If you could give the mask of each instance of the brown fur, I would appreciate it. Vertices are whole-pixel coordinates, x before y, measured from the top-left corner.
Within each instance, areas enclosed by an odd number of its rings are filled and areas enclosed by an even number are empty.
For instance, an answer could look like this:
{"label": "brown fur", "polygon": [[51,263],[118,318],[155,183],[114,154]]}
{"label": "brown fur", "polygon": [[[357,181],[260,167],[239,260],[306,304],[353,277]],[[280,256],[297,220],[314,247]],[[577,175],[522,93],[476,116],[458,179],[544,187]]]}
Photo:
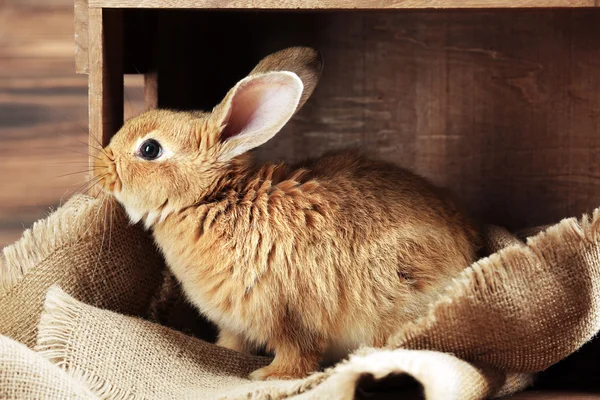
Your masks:
{"label": "brown fur", "polygon": [[[150,111],[128,121],[107,147],[95,167],[102,187],[120,200],[134,221],[143,220],[153,231],[155,240],[190,300],[221,329],[218,345],[244,352],[263,344],[276,355],[272,364],[253,373],[253,378],[297,378],[315,370],[325,354],[342,355],[359,346],[382,346],[399,325],[422,314],[430,301],[449,280],[475,259],[477,233],[468,220],[441,191],[414,174],[391,164],[369,160],[353,153],[333,154],[296,166],[281,164],[255,165],[246,153],[226,160],[231,147],[224,132],[236,125],[225,121],[239,95],[233,90],[212,113],[192,113],[161,110]],[[150,133],[174,154],[162,162],[141,160],[133,154],[136,141]],[[321,63],[316,61],[317,54],[309,49],[286,49],[286,60],[293,72],[293,60],[301,60],[305,80],[318,78]],[[301,103],[313,87],[305,84]],[[270,55],[272,65],[282,65],[274,62],[281,54]],[[313,73],[307,75],[306,65],[313,66]]]}

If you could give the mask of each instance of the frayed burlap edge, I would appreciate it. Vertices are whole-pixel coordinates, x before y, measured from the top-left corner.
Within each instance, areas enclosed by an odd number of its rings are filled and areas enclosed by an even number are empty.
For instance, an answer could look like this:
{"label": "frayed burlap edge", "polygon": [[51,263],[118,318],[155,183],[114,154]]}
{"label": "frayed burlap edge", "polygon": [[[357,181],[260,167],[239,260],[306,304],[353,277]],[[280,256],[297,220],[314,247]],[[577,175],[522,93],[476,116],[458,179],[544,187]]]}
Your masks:
{"label": "frayed burlap edge", "polygon": [[11,245],[4,248],[0,256],[0,297],[8,293],[22,278],[28,271],[34,268],[59,249],[73,244],[75,240],[87,238],[94,231],[89,229],[79,231],[93,216],[90,210],[98,205],[94,198],[83,195],[75,195],[65,204],[47,217],[36,222],[31,228],[26,230],[18,241]]}
{"label": "frayed burlap edge", "polygon": [[[90,371],[75,365],[76,361],[71,359],[69,346],[73,343],[71,333],[77,331],[77,322],[82,318],[87,306],[68,295],[55,285],[48,290],[43,314],[40,321],[38,340],[35,350],[43,357],[66,372],[70,376],[88,388],[92,394],[101,398],[122,399],[137,399],[141,398],[128,391],[114,385]],[[355,363],[362,357],[377,351],[373,349],[362,349],[353,354],[350,358],[321,373],[317,373],[289,387],[280,387],[258,388],[243,395],[223,395],[221,399],[234,399],[239,400],[243,398],[260,399],[267,398],[273,400],[297,396],[308,399],[321,399],[323,395],[334,393],[339,394],[343,392],[349,396],[356,387],[356,380],[365,373],[358,370],[351,374],[345,373],[356,369]],[[509,374],[501,392],[503,394],[510,394],[529,385],[530,381],[524,374]],[[379,368],[375,378],[381,378],[392,372],[388,366],[387,370]],[[332,377],[338,377],[316,392],[311,392]],[[492,387],[486,387],[476,390],[492,390]],[[478,376],[477,367],[473,366],[474,374]]]}
{"label": "frayed burlap edge", "polygon": [[[71,351],[70,347],[73,341],[70,335],[77,330],[77,322],[83,318],[84,308],[88,306],[75,299],[55,285],[48,290],[38,329],[38,339],[34,350],[50,362],[87,387],[93,395],[103,398],[108,398],[118,400],[142,400],[143,398],[109,382],[92,371],[74,365],[77,361],[70,358]],[[225,400],[257,399],[268,399],[273,400],[287,398],[310,391],[319,385],[335,371],[333,367],[327,372],[318,372],[287,387],[280,387],[258,388],[242,395],[224,395],[219,398]]]}
{"label": "frayed burlap edge", "polygon": [[[0,335],[0,398],[5,399],[53,399],[57,398],[100,400],[100,398],[92,393],[87,386],[76,380],[60,369],[25,345],[6,336]],[[57,397],[60,393],[66,397]]]}
{"label": "frayed burlap edge", "polygon": [[535,374],[519,373],[509,373],[506,375],[506,379],[503,385],[491,398],[496,399],[505,397],[516,393],[532,386],[535,380]]}
{"label": "frayed burlap edge", "polygon": [[[482,291],[495,290],[495,285],[500,285],[509,278],[507,269],[497,267],[500,265],[511,265],[510,261],[498,262],[487,262],[491,261],[510,260],[525,251],[533,252],[537,256],[541,256],[540,246],[549,247],[558,246],[562,243],[577,243],[579,247],[576,252],[583,251],[590,246],[597,245],[600,234],[600,207],[593,211],[592,220],[588,215],[584,215],[580,220],[574,217],[565,219],[554,225],[527,239],[527,247],[520,244],[511,245],[491,255],[476,262],[461,272],[446,289],[440,299],[431,304],[427,315],[412,322],[407,323],[400,333],[392,336],[388,342],[388,346],[395,348],[412,339],[424,330],[434,325],[439,315],[445,313],[447,309],[453,305],[454,299],[460,298],[474,289]],[[563,256],[563,258],[571,258],[572,254]],[[493,275],[501,279],[489,279]],[[492,264],[494,268],[486,268]],[[548,254],[545,254],[544,258],[548,258]],[[589,340],[594,335],[590,335]]]}
{"label": "frayed burlap edge", "polygon": [[70,333],[76,329],[75,324],[83,310],[80,303],[64,292],[57,286],[52,286],[47,293],[43,311],[38,328],[39,332],[35,351],[66,372],[75,379],[83,383],[95,395],[101,398],[108,398],[116,400],[135,400],[140,398],[107,382],[90,371],[71,365],[69,358],[69,353]]}

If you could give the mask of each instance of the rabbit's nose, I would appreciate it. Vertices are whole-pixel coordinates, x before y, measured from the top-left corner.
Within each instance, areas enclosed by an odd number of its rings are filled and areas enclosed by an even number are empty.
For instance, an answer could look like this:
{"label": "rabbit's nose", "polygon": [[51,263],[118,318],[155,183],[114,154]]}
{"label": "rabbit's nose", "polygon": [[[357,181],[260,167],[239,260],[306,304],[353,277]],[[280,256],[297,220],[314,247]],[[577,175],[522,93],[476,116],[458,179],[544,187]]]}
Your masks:
{"label": "rabbit's nose", "polygon": [[112,152],[108,149],[102,149],[104,150],[97,153],[93,168],[93,179],[98,186],[104,190],[110,192],[114,191],[115,187],[115,182],[119,179],[116,170],[116,165],[112,156]]}

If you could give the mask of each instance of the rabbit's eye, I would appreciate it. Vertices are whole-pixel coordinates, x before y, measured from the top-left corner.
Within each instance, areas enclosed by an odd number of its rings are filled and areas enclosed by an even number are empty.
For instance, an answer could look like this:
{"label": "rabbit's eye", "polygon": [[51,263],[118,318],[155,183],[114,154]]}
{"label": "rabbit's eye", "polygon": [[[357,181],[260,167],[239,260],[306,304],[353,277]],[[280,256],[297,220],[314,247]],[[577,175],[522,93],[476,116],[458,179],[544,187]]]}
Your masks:
{"label": "rabbit's eye", "polygon": [[146,160],[154,160],[158,158],[162,155],[162,149],[160,144],[156,140],[152,139],[148,139],[141,144],[139,148],[138,155],[142,158]]}

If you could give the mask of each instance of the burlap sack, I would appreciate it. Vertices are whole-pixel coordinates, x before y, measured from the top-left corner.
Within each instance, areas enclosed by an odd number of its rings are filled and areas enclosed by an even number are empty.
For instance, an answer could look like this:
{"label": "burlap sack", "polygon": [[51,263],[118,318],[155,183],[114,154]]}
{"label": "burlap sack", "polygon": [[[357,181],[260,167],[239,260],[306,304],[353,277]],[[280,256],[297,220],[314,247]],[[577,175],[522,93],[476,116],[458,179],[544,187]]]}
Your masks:
{"label": "burlap sack", "polygon": [[[110,398],[171,399],[210,399],[283,398],[302,393],[299,398],[324,399],[352,398],[357,388],[365,392],[372,390],[378,380],[405,372],[413,378],[399,382],[388,379],[392,384],[389,390],[402,390],[417,396],[423,389],[427,399],[480,399],[496,393],[506,382],[507,374],[486,368],[478,368],[449,354],[427,351],[365,349],[356,354],[351,360],[323,373],[318,373],[304,380],[260,382],[251,382],[247,377],[249,372],[268,363],[270,359],[244,355],[207,343],[156,324],[92,307],[77,301],[56,287],[49,291],[40,325],[37,351],[55,364],[67,370],[70,375],[81,381],[98,395]],[[530,380],[518,380],[518,388]],[[511,377],[513,386],[516,377]]]}
{"label": "burlap sack", "polygon": [[520,372],[535,372],[543,370],[572,353],[592,338],[600,328],[599,302],[600,298],[600,246],[598,242],[600,225],[600,210],[595,210],[592,221],[586,216],[580,221],[568,219],[529,239],[526,246],[518,244],[509,246],[474,264],[463,272],[448,289],[443,299],[433,307],[429,315],[421,320],[408,324],[389,340],[389,346],[451,352],[468,361],[490,366],[503,371]]}
{"label": "burlap sack", "polygon": [[137,226],[130,226],[122,210],[108,198],[99,200],[86,196],[75,196],[46,219],[35,223],[32,228],[27,230],[18,242],[5,248],[0,257],[0,335],[6,335],[31,347],[36,343],[36,328],[46,292],[51,285],[58,284],[65,290],[89,304],[131,315],[145,315],[150,301],[162,281],[163,260],[153,246],[152,238]]}
{"label": "burlap sack", "polygon": [[[268,359],[237,354],[157,324],[123,315],[124,310],[136,309],[129,314],[144,315],[144,308],[159,322],[174,321],[185,330],[186,319],[197,321],[195,310],[183,303],[175,281],[160,278],[162,263],[157,261],[143,265],[138,259],[141,254],[158,259],[151,243],[144,234],[122,223],[121,229],[131,230],[122,237],[143,241],[137,257],[116,260],[106,252],[98,253],[101,224],[95,224],[89,237],[96,245],[88,247],[39,234],[36,239],[43,244],[51,240],[62,243],[36,262],[29,263],[25,277],[33,273],[45,277],[63,269],[68,257],[55,258],[73,244],[80,254],[79,268],[71,268],[71,279],[55,280],[65,291],[55,288],[49,291],[39,329],[37,352],[57,367],[67,372],[54,380],[63,388],[69,379],[87,387],[92,394],[104,398],[136,398],[153,399],[176,398],[313,398],[317,399],[368,398],[381,393],[437,399],[479,399],[509,394],[531,383],[531,374],[543,369],[576,350],[598,331],[600,316],[597,309],[600,279],[598,231],[600,212],[595,212],[592,220],[566,220],[529,240],[527,246],[501,228],[491,228],[488,232],[488,248],[506,248],[468,268],[451,284],[439,302],[433,305],[427,316],[402,328],[390,340],[386,349],[362,349],[344,363],[303,380],[252,382],[246,378],[249,371],[266,363]],[[94,285],[92,290],[73,289],[81,271],[87,271],[98,259],[86,256],[86,250],[102,255],[101,268],[114,274],[124,269],[132,270],[118,277],[133,277],[132,281],[118,285]],[[85,212],[92,214],[98,210],[98,202],[80,197],[58,211],[71,216],[81,202],[89,205]],[[34,316],[0,320],[2,331],[20,335],[19,329],[3,325],[16,320],[35,321],[39,309],[25,309]],[[6,300],[20,292],[12,290],[27,279],[14,279],[0,299],[0,306],[19,304]],[[52,279],[45,279],[46,284],[27,287],[34,299],[40,298]],[[138,280],[146,274],[152,275],[152,289],[145,292]],[[14,270],[20,257],[28,259],[28,251],[8,257]],[[126,254],[135,251],[123,241],[111,244]],[[1,385],[16,385],[15,381],[0,380]],[[138,291],[148,294],[142,301],[137,295]],[[113,299],[109,305],[97,299]],[[49,389],[47,398],[57,398]],[[59,236],[69,230],[58,230]]]}
{"label": "burlap sack", "polygon": [[4,336],[0,336],[0,399],[98,399],[84,383],[76,380],[41,356],[22,344]]}

